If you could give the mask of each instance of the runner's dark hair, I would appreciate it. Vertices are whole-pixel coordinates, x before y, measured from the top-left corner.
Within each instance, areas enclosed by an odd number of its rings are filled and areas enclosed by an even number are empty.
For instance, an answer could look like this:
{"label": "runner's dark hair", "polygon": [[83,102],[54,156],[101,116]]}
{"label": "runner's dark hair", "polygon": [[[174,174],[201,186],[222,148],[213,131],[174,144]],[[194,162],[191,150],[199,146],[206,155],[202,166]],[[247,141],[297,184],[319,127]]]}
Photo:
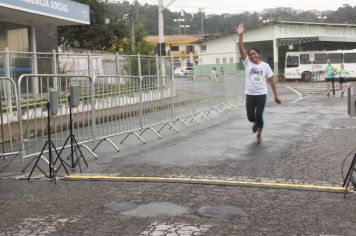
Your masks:
{"label": "runner's dark hair", "polygon": [[259,55],[260,53],[260,51],[256,48],[249,48],[247,52],[250,52],[252,50],[256,51]]}

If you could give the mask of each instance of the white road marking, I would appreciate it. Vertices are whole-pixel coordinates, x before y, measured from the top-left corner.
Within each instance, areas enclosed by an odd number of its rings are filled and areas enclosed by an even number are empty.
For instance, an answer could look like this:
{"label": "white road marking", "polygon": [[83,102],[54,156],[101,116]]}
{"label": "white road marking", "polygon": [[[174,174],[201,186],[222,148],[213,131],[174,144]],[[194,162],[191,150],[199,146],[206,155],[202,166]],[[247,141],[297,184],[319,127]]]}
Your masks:
{"label": "white road marking", "polygon": [[302,97],[304,96],[297,90],[289,86],[286,86],[287,88],[291,90],[298,95],[298,96],[299,97],[290,103],[295,103],[305,98],[306,97]]}

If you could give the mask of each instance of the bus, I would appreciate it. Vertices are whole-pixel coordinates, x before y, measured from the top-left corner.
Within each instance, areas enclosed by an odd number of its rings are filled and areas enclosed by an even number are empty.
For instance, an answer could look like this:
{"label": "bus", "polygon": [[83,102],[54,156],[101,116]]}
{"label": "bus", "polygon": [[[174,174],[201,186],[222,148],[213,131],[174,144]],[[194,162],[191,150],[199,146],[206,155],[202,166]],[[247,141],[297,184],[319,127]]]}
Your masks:
{"label": "bus", "polygon": [[[285,74],[284,72],[285,79],[302,80],[309,80],[313,79],[320,80],[324,80],[324,73],[326,66],[327,59],[331,59],[333,65],[335,65],[337,69],[340,69],[340,65],[344,64],[345,69],[350,73],[350,77],[356,78],[356,48],[351,50],[346,50],[324,51],[314,51],[292,52],[286,52],[285,69]],[[318,76],[318,78],[313,78],[313,76]]]}

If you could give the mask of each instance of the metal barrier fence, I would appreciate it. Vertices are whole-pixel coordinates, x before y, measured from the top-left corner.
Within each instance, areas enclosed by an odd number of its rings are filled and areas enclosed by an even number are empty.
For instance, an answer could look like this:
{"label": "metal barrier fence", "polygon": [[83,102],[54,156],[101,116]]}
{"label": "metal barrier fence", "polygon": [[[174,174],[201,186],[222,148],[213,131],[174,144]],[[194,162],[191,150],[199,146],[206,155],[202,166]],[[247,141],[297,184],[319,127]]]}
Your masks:
{"label": "metal barrier fence", "polygon": [[[69,134],[69,113],[68,96],[71,83],[78,83],[80,87],[80,105],[73,109],[73,122],[74,132],[79,143],[88,149],[84,144],[89,142],[94,141],[94,121],[95,117],[94,100],[93,82],[90,76],[74,76],[46,74],[36,75],[25,74],[20,76],[17,87],[18,91],[18,102],[19,106],[18,113],[18,121],[20,129],[20,136],[22,159],[39,154],[46,140],[45,139],[47,132],[52,132],[52,136],[56,147],[62,147]],[[51,88],[59,90],[59,111],[51,126],[52,130],[47,131],[46,121],[49,114],[46,109],[46,105],[48,100],[48,93]],[[38,84],[38,90],[34,91],[31,89],[35,83]]]}
{"label": "metal barrier fence", "polygon": [[16,87],[16,83],[11,79],[6,77],[0,77],[0,134],[1,132],[0,138],[1,142],[0,151],[0,158],[10,156],[16,156],[20,154],[20,142],[19,138],[21,135],[17,115],[17,111],[19,110],[18,103],[18,96]]}
{"label": "metal barrier fence", "polygon": [[[118,146],[111,138],[115,136],[127,134],[120,142],[124,142],[129,135],[134,135],[145,143],[145,139],[141,136],[147,131],[151,131],[159,138],[161,138],[160,132],[167,126],[178,132],[178,128],[174,125],[179,122],[185,126],[190,126],[191,121],[199,123],[200,119],[209,119],[210,116],[215,117],[223,113],[223,109],[230,109],[237,104],[232,103],[241,97],[239,93],[242,89],[243,83],[234,76],[227,76],[225,80],[218,81],[210,80],[208,76],[178,76],[173,77],[163,76],[120,76],[112,75],[110,76],[96,76],[94,80],[96,102],[95,106],[96,120],[96,141],[98,141],[93,151],[104,141],[108,142],[118,151],[120,150]],[[228,94],[226,88],[229,88],[232,93]]]}
{"label": "metal barrier fence", "polygon": [[136,133],[141,130],[142,126],[138,117],[140,117],[141,102],[140,97],[140,77],[134,76],[119,76],[114,75],[110,76],[96,76],[94,79],[95,93],[96,99],[95,103],[96,121],[96,138],[99,142],[93,150],[94,150],[100,145],[102,141],[109,141],[119,152],[119,149],[110,138],[121,134],[132,133],[138,137],[140,136]]}
{"label": "metal barrier fence", "polygon": [[351,117],[356,117],[356,88],[355,84],[350,84],[346,91],[347,95],[348,105],[348,113],[350,116]]}
{"label": "metal barrier fence", "polygon": [[[107,141],[119,152],[119,147],[111,138],[115,136],[125,135],[120,143],[124,142],[129,135],[134,135],[143,142],[145,142],[143,135],[146,131],[151,131],[160,139],[163,128],[168,127],[178,132],[178,123],[185,126],[215,117],[236,105],[237,101],[241,102],[244,98],[241,94],[243,90],[243,80],[232,74],[218,81],[210,80],[208,76],[134,76],[116,75],[96,76],[92,79],[89,75],[25,74],[18,79],[17,86],[13,80],[6,78],[0,78],[4,87],[0,90],[5,93],[11,91],[11,95],[4,96],[7,100],[1,98],[1,129],[7,128],[8,132],[2,131],[2,141],[3,147],[1,156],[20,154],[22,160],[39,154],[46,140],[47,129],[46,122],[48,116],[46,106],[48,99],[48,93],[51,88],[57,88],[60,93],[58,116],[52,118],[51,129],[53,141],[57,148],[61,149],[69,133],[69,109],[68,98],[71,83],[79,83],[81,89],[80,94],[80,104],[77,108],[73,108],[73,128],[78,142],[96,157],[95,150],[103,141]],[[90,150],[88,144],[95,143],[94,149]],[[7,86],[7,80],[11,85],[11,89],[3,89]],[[3,135],[7,133],[11,137],[7,139]],[[32,89],[36,84],[38,89]],[[3,115],[7,116],[4,120]]]}
{"label": "metal barrier fence", "polygon": [[4,51],[0,51],[0,76],[12,78],[17,82],[18,78],[23,74],[57,74],[84,75],[92,77],[96,75],[116,75],[139,76],[139,62],[141,65],[141,74],[148,75],[155,75],[162,74],[171,76],[171,57],[146,56],[136,55],[123,55],[106,53],[74,52],[69,53],[55,52],[57,51],[43,53],[45,52],[16,52],[5,49]]}

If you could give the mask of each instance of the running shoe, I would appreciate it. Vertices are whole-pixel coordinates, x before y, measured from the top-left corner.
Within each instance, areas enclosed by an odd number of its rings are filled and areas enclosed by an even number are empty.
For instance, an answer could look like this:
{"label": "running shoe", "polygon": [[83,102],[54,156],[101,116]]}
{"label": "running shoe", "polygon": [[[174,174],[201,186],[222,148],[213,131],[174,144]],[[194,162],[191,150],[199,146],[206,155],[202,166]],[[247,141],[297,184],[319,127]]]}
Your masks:
{"label": "running shoe", "polygon": [[255,133],[257,132],[257,125],[255,123],[252,127],[252,132]]}
{"label": "running shoe", "polygon": [[257,143],[261,143],[262,142],[262,138],[261,135],[257,135],[256,138]]}

